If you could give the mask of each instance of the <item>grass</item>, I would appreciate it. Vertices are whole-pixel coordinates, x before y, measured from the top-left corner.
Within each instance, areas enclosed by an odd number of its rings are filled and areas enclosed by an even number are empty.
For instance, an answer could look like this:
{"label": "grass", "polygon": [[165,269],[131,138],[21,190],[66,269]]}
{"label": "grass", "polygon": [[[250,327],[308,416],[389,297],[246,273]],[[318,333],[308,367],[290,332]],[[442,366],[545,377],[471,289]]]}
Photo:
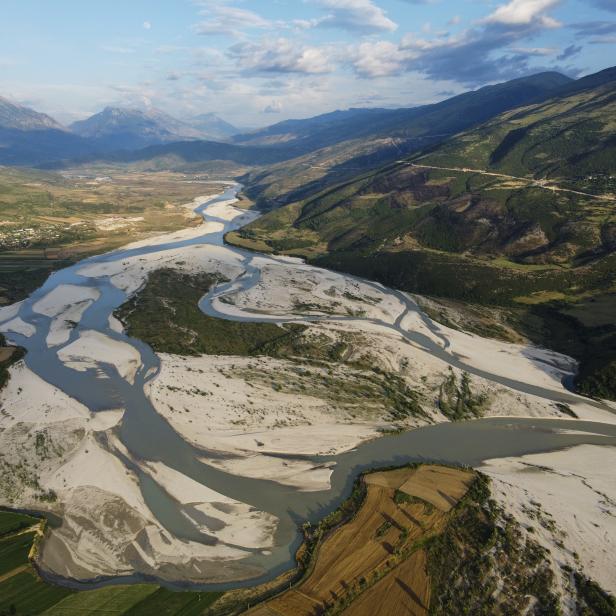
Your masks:
{"label": "grass", "polygon": [[146,342],[156,351],[185,355],[215,354],[228,355],[247,355],[272,354],[280,346],[290,343],[305,330],[303,326],[290,325],[285,327],[269,324],[235,322],[203,315],[198,306],[199,299],[220,279],[207,274],[192,275],[169,269],[159,269],[150,275],[144,288],[114,313],[127,327],[128,334]]}
{"label": "grass", "polygon": [[[0,391],[6,384],[10,378],[9,367],[15,363],[23,357],[25,352],[23,348],[20,347],[6,346],[6,340],[3,334],[0,334],[0,353],[2,356],[0,360]],[[2,533],[0,529],[0,536]]]}
{"label": "grass", "polygon": [[131,609],[144,601],[158,590],[153,585],[131,585],[129,586],[111,586],[98,589],[70,594],[62,600],[46,610],[43,614],[47,616],[72,616],[76,614],[103,614],[111,616],[119,616],[130,613]]}
{"label": "grass", "polygon": [[28,556],[35,533],[25,533],[20,535],[7,537],[0,540],[0,576],[5,574],[20,566],[24,565],[28,563]]}
{"label": "grass", "polygon": [[155,613],[158,616],[197,616],[203,614],[204,610],[212,604],[223,595],[223,593],[211,592],[173,592],[163,588],[159,588],[145,599],[127,611],[124,616],[150,616]]}
{"label": "grass", "polygon": [[[186,210],[181,205],[206,192],[215,191],[217,187],[188,182],[184,175],[167,172],[130,173],[125,170],[81,169],[64,175],[24,169],[0,168],[0,218],[3,223],[0,227],[0,303],[11,303],[22,299],[41,285],[50,273],[80,258],[112,249],[150,233],[172,231],[187,226]],[[103,220],[117,218],[118,228],[106,227]]]}
{"label": "grass", "polygon": [[5,535],[30,527],[38,523],[39,519],[29,515],[8,511],[0,511],[0,538]]}
{"label": "grass", "polygon": [[74,592],[65,588],[48,584],[37,577],[33,570],[29,570],[17,574],[0,583],[0,615],[5,616],[11,615],[22,616],[38,616]]}
{"label": "grass", "polygon": [[[429,614],[436,616],[452,614],[472,614],[478,616],[526,613],[532,605],[532,613],[537,615],[556,616],[561,613],[559,598],[553,591],[554,576],[544,549],[524,535],[520,525],[511,517],[504,513],[490,496],[489,478],[479,475],[467,494],[458,504],[444,532],[429,542],[427,564],[432,586]],[[499,582],[505,578],[508,582],[499,589]]]}
{"label": "grass", "polygon": [[449,373],[444,381],[440,386],[438,404],[440,411],[449,419],[453,421],[458,421],[471,418],[476,418],[481,416],[487,400],[485,394],[474,394],[471,389],[471,380],[469,375],[465,371],[461,376],[459,382],[457,377],[450,367]]}
{"label": "grass", "polygon": [[593,581],[578,572],[574,572],[574,579],[577,595],[577,613],[581,616],[616,616],[616,599],[608,594]]}

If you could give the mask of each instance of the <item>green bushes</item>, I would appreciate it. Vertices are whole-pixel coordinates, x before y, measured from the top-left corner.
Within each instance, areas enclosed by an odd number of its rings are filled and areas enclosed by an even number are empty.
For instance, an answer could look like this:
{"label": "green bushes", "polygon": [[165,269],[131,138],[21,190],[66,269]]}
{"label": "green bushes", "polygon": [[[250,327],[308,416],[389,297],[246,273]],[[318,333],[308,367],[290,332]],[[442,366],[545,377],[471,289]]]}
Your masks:
{"label": "green bushes", "polygon": [[609,595],[594,582],[578,572],[574,572],[574,580],[577,593],[577,613],[581,616],[616,616],[616,601],[613,597]]}
{"label": "green bushes", "polygon": [[458,421],[481,416],[482,413],[488,397],[484,394],[473,395],[470,385],[471,383],[470,376],[465,371],[461,376],[459,384],[455,373],[450,366],[448,375],[440,387],[438,403],[440,411],[448,418],[453,421]]}
{"label": "green bushes", "polygon": [[[529,613],[537,615],[558,616],[561,612],[558,598],[552,590],[554,577],[543,548],[523,535],[521,528],[513,518],[504,513],[490,497],[489,480],[480,474],[465,496],[453,511],[451,519],[443,533],[427,544],[428,572],[431,577],[432,589],[429,613],[433,616],[467,615],[488,616]],[[499,580],[507,580],[503,586]]]}
{"label": "green bushes", "polygon": [[273,324],[236,322],[207,316],[200,311],[198,303],[201,298],[220,278],[207,274],[187,274],[171,269],[160,269],[151,273],[144,288],[116,311],[115,315],[126,325],[129,335],[148,343],[155,351],[186,355],[216,354],[225,355],[247,355],[272,354],[280,346],[291,343],[306,328],[298,325],[290,325],[283,328]]}

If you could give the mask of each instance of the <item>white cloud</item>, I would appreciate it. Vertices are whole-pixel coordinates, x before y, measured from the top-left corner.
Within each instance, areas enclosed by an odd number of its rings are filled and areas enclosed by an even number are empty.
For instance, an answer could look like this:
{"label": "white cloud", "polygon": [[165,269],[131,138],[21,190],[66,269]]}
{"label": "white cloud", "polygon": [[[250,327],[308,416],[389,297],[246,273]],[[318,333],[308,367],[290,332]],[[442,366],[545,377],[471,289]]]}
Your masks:
{"label": "white cloud", "polygon": [[277,114],[282,112],[283,106],[281,102],[279,101],[272,101],[271,103],[266,106],[263,110],[264,113],[269,114]]}
{"label": "white cloud", "polygon": [[310,46],[303,46],[283,37],[273,40],[264,40],[259,43],[248,42],[235,44],[229,48],[228,55],[235,60],[242,69],[259,73],[267,72],[316,74],[330,72],[333,68],[330,63],[325,48]]}
{"label": "white cloud", "polygon": [[387,17],[386,13],[371,0],[315,0],[318,4],[329,12],[326,16],[315,21],[314,25],[333,27],[349,30],[365,32],[392,31],[397,30],[397,24]]}
{"label": "white cloud", "polygon": [[151,22],[147,21],[144,21],[143,24],[143,28],[146,30],[150,30],[152,26]]}
{"label": "white cloud", "polygon": [[202,13],[209,18],[197,24],[193,28],[197,34],[205,35],[228,34],[237,35],[243,29],[263,29],[272,27],[272,23],[255,12],[245,9],[237,7],[214,3],[210,5]]}
{"label": "white cloud", "polygon": [[402,49],[397,45],[388,41],[368,41],[362,43],[355,49],[352,64],[354,69],[360,76],[372,78],[381,77],[396,74],[402,71],[407,63],[412,57],[412,53],[406,50]]}
{"label": "white cloud", "polygon": [[547,15],[546,12],[560,3],[560,0],[511,0],[508,3],[500,6],[483,21],[486,23],[494,23],[512,26],[519,26],[538,25],[551,28],[561,26],[560,22]]}

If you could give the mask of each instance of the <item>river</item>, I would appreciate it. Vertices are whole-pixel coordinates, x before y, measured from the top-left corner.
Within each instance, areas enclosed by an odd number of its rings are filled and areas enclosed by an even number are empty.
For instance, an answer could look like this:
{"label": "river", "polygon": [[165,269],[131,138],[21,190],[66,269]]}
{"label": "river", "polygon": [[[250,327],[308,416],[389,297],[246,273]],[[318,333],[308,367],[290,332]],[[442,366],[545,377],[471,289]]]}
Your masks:
{"label": "river", "polygon": [[[115,408],[126,409],[117,434],[135,460],[159,461],[218,492],[275,515],[279,519],[274,548],[267,554],[247,548],[245,564],[258,566],[263,573],[256,579],[201,585],[201,589],[225,589],[267,580],[294,565],[294,552],[300,540],[297,526],[306,520],[314,521],[337,506],[350,490],[354,479],[362,469],[427,460],[476,465],[485,459],[542,452],[582,444],[616,445],[616,426],[594,422],[529,419],[487,419],[430,426],[368,442],[347,453],[333,457],[312,457],[316,463],[335,461],[330,491],[304,492],[269,481],[231,475],[199,461],[204,452],[188,443],[156,412],[144,391],[144,385],[158,374],[160,360],[146,344],[109,328],[109,317],[128,297],[105,276],[87,277],[78,274],[83,266],[112,261],[192,244],[222,245],[225,232],[237,227],[236,223],[220,220],[208,214],[208,209],[218,203],[234,198],[240,187],[236,184],[196,209],[206,220],[224,223],[224,230],[166,244],[121,250],[90,258],[55,273],[19,307],[19,317],[36,328],[31,337],[11,333],[8,338],[27,349],[25,361],[32,371],[93,411]],[[77,371],[66,366],[59,360],[56,347],[48,348],[46,341],[51,319],[32,310],[34,304],[62,283],[95,287],[101,293],[71,332],[68,345],[84,330],[95,330],[134,347],[142,358],[133,385],[121,377],[111,365],[99,365],[106,378],[101,379],[98,370]],[[478,370],[466,364],[464,360],[425,336],[404,330],[401,325],[405,312],[421,310],[406,295],[394,290],[385,290],[404,303],[405,311],[393,324],[373,321],[391,328],[428,352],[454,366],[520,391],[560,402],[580,400],[568,391],[557,392]],[[180,505],[153,479],[136,465],[123,460],[138,475],[142,494],[148,506],[161,525],[177,537],[195,541],[208,541],[183,513]],[[259,281],[259,269],[250,262],[254,253],[230,247],[241,260],[246,271],[238,280],[216,286],[200,301],[200,308],[209,315],[230,318],[215,309],[211,301],[232,289],[248,289]],[[265,316],[244,316],[243,320],[281,320]],[[319,318],[298,315],[294,320],[314,321]],[[384,286],[361,280],[383,292]],[[432,322],[422,315],[425,323],[433,329]],[[325,320],[347,318],[326,316]]]}

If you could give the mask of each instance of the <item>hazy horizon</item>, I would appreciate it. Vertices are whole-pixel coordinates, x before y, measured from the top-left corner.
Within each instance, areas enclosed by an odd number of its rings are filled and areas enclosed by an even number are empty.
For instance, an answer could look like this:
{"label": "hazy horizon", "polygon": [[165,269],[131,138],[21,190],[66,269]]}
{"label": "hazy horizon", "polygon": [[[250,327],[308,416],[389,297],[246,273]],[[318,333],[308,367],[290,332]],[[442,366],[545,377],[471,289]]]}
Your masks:
{"label": "hazy horizon", "polygon": [[0,95],[49,114],[64,123],[87,117],[107,106],[153,106],[179,118],[211,112],[239,126],[260,126],[291,118],[299,118],[351,107],[400,107],[430,103],[473,88],[545,70],[556,70],[574,77],[606,68],[606,53],[616,44],[616,4],[608,0],[511,0],[507,2],[469,1],[463,7],[451,0],[318,0],[294,1],[190,0],[152,4],[141,0],[121,4],[116,0],[97,6],[66,0],[54,3],[8,0],[3,3],[3,22],[12,25],[0,42]]}

